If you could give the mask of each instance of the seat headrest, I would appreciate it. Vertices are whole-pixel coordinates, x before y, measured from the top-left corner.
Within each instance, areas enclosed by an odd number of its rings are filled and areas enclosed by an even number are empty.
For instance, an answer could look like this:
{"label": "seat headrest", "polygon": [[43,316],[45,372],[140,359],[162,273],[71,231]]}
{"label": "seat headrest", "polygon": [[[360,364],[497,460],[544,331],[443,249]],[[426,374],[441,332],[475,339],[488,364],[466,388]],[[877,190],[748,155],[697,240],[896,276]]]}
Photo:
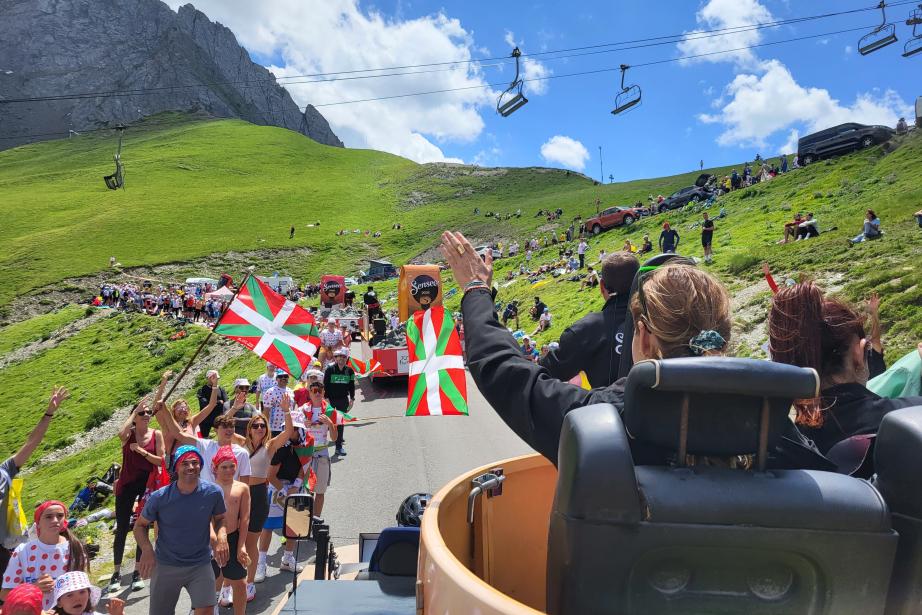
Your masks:
{"label": "seat headrest", "polygon": [[922,491],[918,487],[919,461],[922,453],[922,407],[916,406],[891,411],[885,415],[878,430],[874,452],[875,467],[877,475],[877,486],[893,512],[917,518],[922,518]]}
{"label": "seat headrest", "polygon": [[[761,360],[718,357],[703,357],[644,361],[634,365],[627,379],[622,417],[628,433],[638,440],[673,450],[679,450],[683,435],[682,412],[684,400],[688,400],[687,424],[684,433],[686,453],[698,455],[727,456],[759,453],[761,428],[766,430],[763,442],[770,450],[790,425],[788,415],[793,400],[819,396],[819,377],[814,370]],[[763,408],[767,408],[767,416],[763,417]]]}

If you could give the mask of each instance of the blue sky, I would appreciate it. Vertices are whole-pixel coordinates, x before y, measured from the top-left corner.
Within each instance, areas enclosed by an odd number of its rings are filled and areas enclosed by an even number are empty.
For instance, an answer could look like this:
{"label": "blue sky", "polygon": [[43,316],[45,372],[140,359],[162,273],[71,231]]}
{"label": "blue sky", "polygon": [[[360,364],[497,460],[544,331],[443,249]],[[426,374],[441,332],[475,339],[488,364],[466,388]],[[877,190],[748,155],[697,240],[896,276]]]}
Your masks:
{"label": "blue sky", "polygon": [[[406,99],[319,108],[348,146],[384,149],[419,161],[455,160],[486,165],[568,167],[598,178],[600,145],[606,182],[611,173],[617,181],[683,172],[696,168],[700,159],[709,167],[789,150],[799,134],[845,121],[894,123],[922,92],[922,58],[901,58],[902,43],[911,35],[903,23],[912,5],[890,8],[887,20],[897,22],[900,42],[864,58],[856,52],[857,32],[771,46],[684,63],[674,62],[630,70],[627,80],[643,87],[643,105],[625,115],[610,115],[620,76],[615,72],[525,84],[530,103],[506,119],[494,112],[496,92],[485,88]],[[845,0],[836,3],[775,0],[640,1],[559,3],[458,2],[447,4],[423,0],[327,1],[269,0],[254,6],[241,0],[201,0],[195,6],[232,29],[256,59],[280,76],[508,55],[512,40],[530,53],[779,20],[868,7],[872,1]],[[783,40],[879,23],[881,13],[872,11],[712,39],[556,60],[542,58],[530,67],[530,74],[559,75],[673,58],[699,51]],[[297,102],[317,104],[511,80],[513,67],[459,64],[452,71],[334,83],[292,84],[288,86]]]}

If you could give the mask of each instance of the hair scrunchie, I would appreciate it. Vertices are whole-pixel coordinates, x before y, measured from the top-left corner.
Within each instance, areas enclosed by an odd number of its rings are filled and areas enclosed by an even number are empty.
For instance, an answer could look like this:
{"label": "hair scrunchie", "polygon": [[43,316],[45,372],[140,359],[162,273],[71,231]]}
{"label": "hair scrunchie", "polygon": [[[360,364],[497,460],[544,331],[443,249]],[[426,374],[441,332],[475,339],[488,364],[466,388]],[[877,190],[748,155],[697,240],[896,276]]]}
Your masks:
{"label": "hair scrunchie", "polygon": [[699,333],[689,340],[689,346],[693,355],[700,356],[710,351],[717,351],[723,349],[727,343],[720,333],[714,330],[704,330]]}

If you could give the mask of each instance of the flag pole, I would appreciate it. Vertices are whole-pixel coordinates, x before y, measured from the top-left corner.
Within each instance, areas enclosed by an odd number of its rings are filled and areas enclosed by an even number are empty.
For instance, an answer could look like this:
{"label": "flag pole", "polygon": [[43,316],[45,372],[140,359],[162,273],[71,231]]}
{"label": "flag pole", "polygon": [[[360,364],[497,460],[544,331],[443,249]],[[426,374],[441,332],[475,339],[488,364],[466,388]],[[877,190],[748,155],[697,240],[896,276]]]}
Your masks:
{"label": "flag pole", "polygon": [[248,272],[241,282],[219,317],[215,322],[208,334],[195,351],[171,387],[166,393],[163,398],[164,402],[171,396],[191,367],[197,357],[214,334],[216,328],[220,323],[227,311],[227,309],[245,286],[253,272]]}

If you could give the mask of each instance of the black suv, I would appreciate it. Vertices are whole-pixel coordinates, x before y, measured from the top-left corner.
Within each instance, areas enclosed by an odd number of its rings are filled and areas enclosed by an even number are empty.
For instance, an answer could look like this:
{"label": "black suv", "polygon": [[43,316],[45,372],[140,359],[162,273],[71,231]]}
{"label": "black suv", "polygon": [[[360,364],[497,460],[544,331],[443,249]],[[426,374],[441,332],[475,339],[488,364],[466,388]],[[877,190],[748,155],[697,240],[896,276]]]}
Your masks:
{"label": "black suv", "polygon": [[708,199],[712,193],[711,185],[710,181],[713,176],[704,172],[704,174],[699,175],[694,186],[683,188],[675,192],[658,205],[657,211],[661,213],[668,210],[677,209],[686,205],[691,202],[703,201]]}
{"label": "black suv", "polygon": [[820,159],[847,153],[887,141],[895,134],[894,130],[886,126],[875,125],[869,126],[856,123],[845,123],[806,136],[798,140],[798,154],[801,164],[810,164]]}

